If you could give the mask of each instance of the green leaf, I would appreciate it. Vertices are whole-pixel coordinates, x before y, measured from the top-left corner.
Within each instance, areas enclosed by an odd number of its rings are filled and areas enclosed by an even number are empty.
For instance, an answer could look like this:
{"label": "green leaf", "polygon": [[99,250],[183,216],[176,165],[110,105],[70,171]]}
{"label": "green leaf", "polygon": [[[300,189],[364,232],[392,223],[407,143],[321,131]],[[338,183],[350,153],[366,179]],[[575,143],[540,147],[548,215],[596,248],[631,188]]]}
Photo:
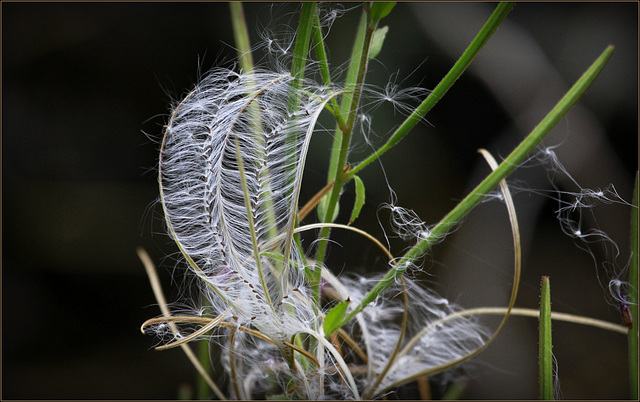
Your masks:
{"label": "green leaf", "polygon": [[396,2],[374,2],[371,7],[370,14],[372,21],[378,21],[388,15],[396,4]]}
{"label": "green leaf", "polygon": [[339,213],[339,204],[336,204],[334,209],[332,218],[329,220],[325,220],[327,210],[329,203],[330,193],[322,198],[317,207],[317,211],[318,217],[321,222],[327,222],[331,223],[336,220]]}
{"label": "green leaf", "polygon": [[363,206],[365,202],[365,189],[363,181],[357,176],[354,176],[354,179],[356,195],[354,206],[349,223],[350,224],[354,222],[358,217]]}
{"label": "green leaf", "polygon": [[348,306],[351,302],[349,298],[333,307],[326,315],[323,323],[323,327],[325,335],[327,336],[329,335],[339,328],[339,325],[346,313]]}
{"label": "green leaf", "polygon": [[375,58],[380,52],[388,30],[388,26],[384,26],[384,27],[376,29],[374,32],[372,39],[369,55],[368,54],[369,59]]}
{"label": "green leaf", "polygon": [[539,326],[539,368],[540,400],[553,400],[553,367],[551,329],[550,285],[548,276],[542,276],[541,293],[540,311]]}

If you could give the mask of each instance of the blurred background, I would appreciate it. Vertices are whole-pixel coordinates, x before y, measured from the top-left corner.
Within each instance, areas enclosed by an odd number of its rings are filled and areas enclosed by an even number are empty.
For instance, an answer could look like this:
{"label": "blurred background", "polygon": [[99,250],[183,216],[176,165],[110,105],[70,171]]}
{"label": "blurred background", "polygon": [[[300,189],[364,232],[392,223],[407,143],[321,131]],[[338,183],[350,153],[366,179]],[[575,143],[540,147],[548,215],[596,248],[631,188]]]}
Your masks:
{"label": "blurred background", "polygon": [[[180,350],[154,351],[156,340],[139,332],[141,322],[160,314],[135,248],[142,245],[156,262],[168,301],[177,301],[183,272],[176,268],[176,249],[164,232],[155,171],[159,141],[171,101],[181,98],[207,69],[217,65],[230,66],[235,57],[227,3],[2,3],[2,399],[174,399],[180,387],[195,383],[195,372]],[[470,68],[418,127],[381,160],[360,174],[367,188],[367,201],[357,225],[382,239],[389,215],[377,207],[391,200],[387,182],[397,195],[397,204],[415,210],[426,223],[434,224],[490,171],[475,150],[484,146],[499,159],[505,156],[536,124],[609,43],[617,46],[613,57],[591,89],[546,140],[578,184],[585,188],[603,188],[612,183],[622,198],[630,202],[637,161],[638,5],[630,3],[519,3]],[[617,204],[601,205],[585,214],[584,227],[602,229],[620,249],[619,257],[602,242],[586,246],[564,235],[555,216],[556,201],[534,194],[552,188],[546,169],[529,164],[514,175],[511,183],[527,190],[515,195],[523,239],[523,276],[517,306],[537,308],[540,275],[551,275],[553,309],[620,323],[619,313],[604,289],[611,275],[622,275],[628,260],[630,207]],[[381,54],[371,63],[367,81],[382,88],[390,82],[406,87],[434,88],[492,12],[493,5],[481,3],[401,3],[381,23],[390,27]],[[506,306],[511,285],[512,245],[504,205],[494,202],[480,205],[455,232],[425,258],[421,280],[464,307]],[[562,397],[569,399],[628,399],[625,335],[558,322],[554,326],[554,346]],[[529,318],[512,318],[495,343],[467,366],[464,399],[537,399],[537,321]],[[336,273],[384,270],[383,257],[373,246],[348,234],[336,232],[328,263]],[[337,82],[345,65],[361,10],[350,3],[345,6],[323,4],[323,10],[338,17],[325,38]],[[299,4],[249,3],[244,6],[253,44],[265,44],[258,32],[290,30],[297,24]],[[305,178],[302,203],[324,185],[330,140],[326,135],[315,140]],[[404,117],[387,104],[375,111],[371,141],[378,144]],[[353,163],[370,154],[370,148],[359,137],[349,160]],[[554,185],[566,192],[581,190],[566,175],[556,174]],[[347,186],[340,221],[347,221],[353,193]],[[392,251],[399,255],[407,245],[391,238]]]}

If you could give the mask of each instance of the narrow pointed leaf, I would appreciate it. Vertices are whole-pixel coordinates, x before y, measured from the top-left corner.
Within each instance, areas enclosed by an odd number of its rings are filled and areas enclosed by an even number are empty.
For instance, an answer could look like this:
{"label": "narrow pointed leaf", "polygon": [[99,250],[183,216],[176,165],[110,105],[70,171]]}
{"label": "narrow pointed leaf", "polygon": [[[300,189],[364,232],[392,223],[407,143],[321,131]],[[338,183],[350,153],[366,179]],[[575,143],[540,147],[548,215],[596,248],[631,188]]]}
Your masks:
{"label": "narrow pointed leaf", "polygon": [[380,52],[388,31],[389,30],[388,26],[384,26],[375,30],[372,39],[370,52],[368,57],[371,59],[375,58]]}
{"label": "narrow pointed leaf", "polygon": [[348,307],[351,301],[348,299],[340,303],[333,307],[326,315],[323,323],[323,327],[325,335],[327,336],[334,332],[338,327],[338,325],[341,321],[345,315]]}
{"label": "narrow pointed leaf", "polygon": [[397,2],[374,2],[371,7],[370,14],[372,21],[378,21],[383,18],[387,16],[392,10],[396,3]]}
{"label": "narrow pointed leaf", "polygon": [[354,176],[354,179],[356,195],[354,206],[350,219],[349,224],[353,223],[358,217],[363,206],[365,202],[365,189],[363,181],[357,176]]}

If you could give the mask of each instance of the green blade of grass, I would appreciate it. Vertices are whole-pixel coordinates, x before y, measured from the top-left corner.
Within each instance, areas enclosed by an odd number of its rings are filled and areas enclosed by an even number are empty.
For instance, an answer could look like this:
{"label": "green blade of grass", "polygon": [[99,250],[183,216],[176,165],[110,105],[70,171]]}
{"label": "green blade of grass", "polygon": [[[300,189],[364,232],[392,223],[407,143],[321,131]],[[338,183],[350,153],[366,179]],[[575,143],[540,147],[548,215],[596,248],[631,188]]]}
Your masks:
{"label": "green blade of grass", "polygon": [[539,374],[540,396],[540,400],[553,400],[553,363],[552,350],[551,327],[550,285],[549,276],[542,276],[539,323]]}
{"label": "green blade of grass", "polygon": [[639,190],[638,171],[636,175],[634,195],[633,196],[631,242],[631,258],[629,272],[629,285],[628,306],[632,319],[632,326],[628,333],[629,372],[630,392],[632,400],[638,400],[638,383],[639,379],[638,372],[638,337],[639,333],[638,310],[638,273],[639,265],[638,254],[639,240],[638,227],[639,223],[638,206]]}
{"label": "green blade of grass", "polygon": [[[296,36],[293,58],[291,68],[291,76],[295,78],[291,82],[287,103],[287,109],[288,113],[292,113],[299,108],[301,97],[301,91],[310,43],[314,17],[317,7],[317,2],[305,2],[303,4]],[[292,148],[288,157],[288,162],[291,166],[287,169],[293,170],[299,161],[295,158],[295,153]],[[289,134],[287,141],[291,144],[295,141],[294,134]],[[289,124],[293,124],[292,120]]]}
{"label": "green blade of grass", "polygon": [[507,158],[455,207],[432,229],[430,235],[421,241],[407,252],[385,275],[351,312],[345,319],[342,324],[346,323],[380,295],[409,267],[429,250],[433,244],[439,241],[468,213],[491,191],[519,165],[540,143],[586,91],[604,67],[614,51],[614,46],[609,45],[556,105],[522,142],[517,146]]}

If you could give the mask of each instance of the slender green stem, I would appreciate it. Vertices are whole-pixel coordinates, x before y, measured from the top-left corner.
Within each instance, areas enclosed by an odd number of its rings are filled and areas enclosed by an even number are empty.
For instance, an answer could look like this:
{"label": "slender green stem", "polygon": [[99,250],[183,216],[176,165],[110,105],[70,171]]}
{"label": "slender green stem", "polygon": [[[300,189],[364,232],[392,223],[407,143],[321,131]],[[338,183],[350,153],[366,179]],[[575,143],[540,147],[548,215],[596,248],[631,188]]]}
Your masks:
{"label": "slender green stem", "polygon": [[454,226],[494,188],[516,168],[541,142],[584,93],[598,75],[611,56],[614,50],[614,46],[608,46],[598,58],[548,114],[533,130],[512,152],[507,158],[455,207],[432,229],[430,235],[411,248],[362,300],[347,317],[343,320],[343,324],[347,322],[373,301],[392,284],[409,267],[422,256]]}
{"label": "slender green stem", "polygon": [[[212,374],[212,367],[210,363],[210,344],[209,339],[205,338],[197,341],[198,355],[198,359],[201,365],[209,376],[209,378]],[[206,400],[210,399],[211,393],[209,385],[206,378],[198,374],[197,379],[197,398],[200,400]],[[200,298],[200,302],[203,306],[208,304],[208,301],[204,294]]]}
{"label": "slender green stem", "polygon": [[314,39],[316,57],[319,63],[321,75],[324,83],[327,87],[331,84],[331,80],[330,76],[328,60],[325,47],[323,34],[321,26],[318,12],[316,7],[313,19],[313,41]]}
{"label": "slender green stem", "polygon": [[[307,2],[303,4],[296,36],[293,59],[291,69],[291,75],[294,79],[291,81],[287,102],[287,109],[288,113],[292,114],[299,108],[301,97],[301,91],[309,48],[311,34],[313,26],[313,18],[317,11],[317,2]],[[294,180],[295,172],[294,172],[301,161],[297,158],[296,141],[296,133],[292,132],[286,139],[290,150],[287,156],[288,169],[291,174],[288,180]],[[285,254],[285,264],[282,271],[285,273],[282,283],[286,286],[287,280],[288,262],[290,249],[290,244],[287,244],[287,250],[284,250]],[[299,243],[299,239],[296,235],[293,239],[293,243]],[[295,117],[288,124],[295,125]],[[298,200],[294,197],[295,202]]]}
{"label": "slender green stem", "polygon": [[638,258],[639,236],[638,231],[639,219],[638,208],[639,190],[638,173],[636,173],[635,188],[633,198],[631,233],[631,258],[629,272],[629,283],[628,306],[632,321],[632,326],[629,331],[628,336],[629,369],[630,391],[632,400],[638,400],[638,383],[639,379],[638,372],[638,339],[640,323],[638,321],[638,276],[639,262]]}
{"label": "slender green stem", "polygon": [[549,276],[543,276],[541,286],[541,295],[539,321],[539,374],[540,396],[540,400],[553,400],[553,361],[552,350],[551,327],[550,285]]}
{"label": "slender green stem", "polygon": [[313,20],[317,7],[317,2],[305,2],[303,5],[298,28],[296,36],[296,40],[291,70],[291,73],[294,79],[291,85],[291,90],[289,95],[288,108],[289,112],[293,112],[298,107],[300,99],[300,90],[302,85],[309,47],[313,25]]}
{"label": "slender green stem", "polygon": [[503,3],[499,4],[485,24],[465,51],[451,69],[430,94],[414,111],[392,135],[384,145],[374,153],[361,162],[347,174],[347,179],[351,179],[359,171],[377,159],[406,136],[411,129],[422,120],[425,116],[446,93],[453,85],[471,63],[514,6],[514,3]]}
{"label": "slender green stem", "polygon": [[[350,59],[350,63],[347,72],[346,80],[344,89],[348,92],[342,96],[340,108],[340,115],[345,116],[349,111],[349,106],[351,105],[352,95],[351,91],[355,88],[357,75],[358,71],[359,61],[361,57],[367,23],[367,14],[363,12],[358,26]],[[341,149],[340,146],[342,142],[342,132],[346,130],[346,124],[340,126],[339,124],[335,131],[328,173],[328,183],[334,181],[336,177],[338,169],[338,162]]]}
{"label": "slender green stem", "polygon": [[254,65],[250,45],[250,41],[242,4],[241,2],[231,2],[229,3],[231,15],[231,19],[235,41],[238,53],[238,57],[240,68],[245,72],[252,71]]}
{"label": "slender green stem", "polygon": [[[353,90],[347,121],[346,129],[342,133],[342,140],[340,146],[340,151],[337,163],[335,167],[335,179],[333,188],[331,192],[325,215],[325,222],[330,221],[337,206],[338,200],[345,182],[345,175],[342,168],[346,165],[346,160],[350,145],[352,131],[356,116],[368,63],[371,40],[376,27],[376,24],[367,19],[367,23],[365,31],[362,49],[360,56],[357,76]],[[321,275],[321,271],[320,267],[324,261],[330,228],[325,226],[319,236],[320,240],[316,255],[316,268],[311,286],[312,290],[312,297],[319,303],[320,294],[319,289]]]}
{"label": "slender green stem", "polygon": [[[198,352],[198,359],[200,363],[205,370],[210,377],[212,373],[212,368],[210,362],[210,357],[209,350],[210,344],[208,339],[202,339],[197,342]],[[197,378],[197,398],[200,400],[206,400],[210,399],[211,394],[209,385],[204,377],[199,375]]]}
{"label": "slender green stem", "polygon": [[[314,14],[313,29],[313,38],[315,45],[315,54],[320,66],[320,71],[324,84],[328,87],[332,85],[329,69],[329,65],[325,47],[323,33],[319,18],[317,7]],[[343,120],[341,112],[336,99],[332,98],[331,103],[334,115],[338,123],[338,127],[344,127],[345,123]]]}
{"label": "slender green stem", "polygon": [[[482,344],[470,352],[462,356],[426,370],[423,370],[398,380],[387,386],[387,388],[398,386],[419,378],[435,374],[456,366],[472,358],[480,353],[490,345],[497,337],[504,327],[513,310],[519,286],[521,274],[521,251],[519,227],[515,207],[506,181],[503,179],[500,183],[501,189],[510,219],[514,246],[514,273],[512,289],[508,307],[505,309],[504,316],[494,333]],[[404,347],[399,353],[397,358],[400,359],[407,354],[424,335],[435,328],[439,328],[446,320],[456,317],[460,317],[464,312],[456,312],[432,322],[431,322],[416,333],[410,340],[406,342]],[[480,150],[493,171],[498,165],[492,156],[485,150]]]}
{"label": "slender green stem", "polygon": [[[317,2],[305,2],[302,7],[299,23],[296,35],[296,39],[291,69],[291,74],[293,78],[290,87],[287,104],[287,110],[290,114],[296,111],[299,107],[301,96],[301,91],[307,59],[313,23],[313,18],[316,12],[317,6]],[[287,158],[290,172],[295,170],[297,165],[300,161],[297,159],[295,147],[292,147]],[[292,145],[296,142],[295,133],[291,133],[287,139],[288,145]],[[296,124],[294,118],[287,124],[292,125]]]}

